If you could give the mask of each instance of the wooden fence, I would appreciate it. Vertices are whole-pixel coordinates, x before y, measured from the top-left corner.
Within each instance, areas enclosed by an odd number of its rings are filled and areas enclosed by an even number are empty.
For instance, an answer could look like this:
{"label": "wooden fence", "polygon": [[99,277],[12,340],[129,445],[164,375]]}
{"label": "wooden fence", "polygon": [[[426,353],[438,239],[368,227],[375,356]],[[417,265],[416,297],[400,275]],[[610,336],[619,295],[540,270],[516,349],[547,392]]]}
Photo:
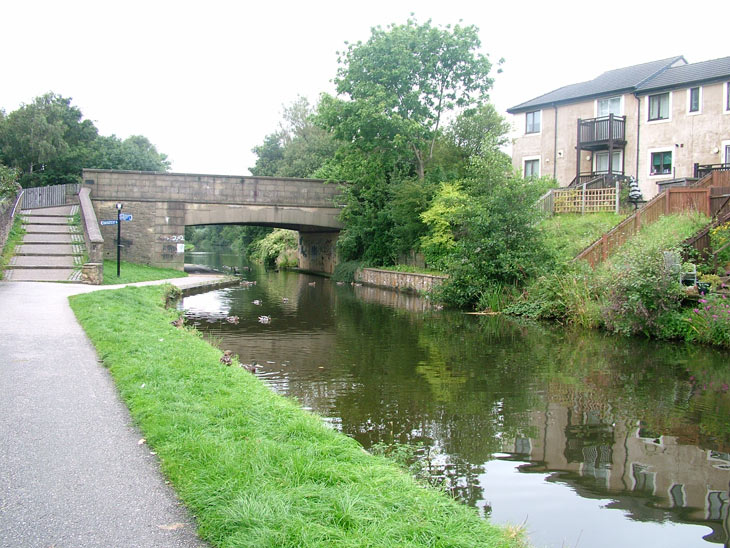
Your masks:
{"label": "wooden fence", "polygon": [[50,186],[30,188],[25,189],[23,194],[22,209],[32,209],[63,205],[77,201],[73,197],[78,195],[80,184],[63,184]]}
{"label": "wooden fence", "polygon": [[619,247],[640,230],[642,226],[652,224],[663,215],[683,212],[698,211],[710,217],[710,188],[687,187],[683,188],[670,188],[655,197],[634,213],[578,254],[576,258],[586,260],[593,267],[603,261]]}
{"label": "wooden fence", "polygon": [[618,212],[619,205],[618,182],[611,188],[596,188],[592,189],[586,188],[586,184],[576,187],[569,188],[551,189],[537,201],[537,207],[547,214],[572,213],[592,213],[608,211]]}

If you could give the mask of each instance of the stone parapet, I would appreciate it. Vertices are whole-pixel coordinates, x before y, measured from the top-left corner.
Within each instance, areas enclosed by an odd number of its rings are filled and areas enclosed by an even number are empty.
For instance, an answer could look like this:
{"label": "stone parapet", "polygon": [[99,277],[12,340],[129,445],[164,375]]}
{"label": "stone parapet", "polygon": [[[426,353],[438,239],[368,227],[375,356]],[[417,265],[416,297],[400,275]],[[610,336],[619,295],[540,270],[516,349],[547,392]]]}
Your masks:
{"label": "stone parapet", "polygon": [[442,283],[448,277],[434,275],[414,273],[398,272],[386,270],[370,268],[365,268],[357,271],[354,278],[359,282],[369,285],[402,291],[421,292],[426,292],[430,291]]}

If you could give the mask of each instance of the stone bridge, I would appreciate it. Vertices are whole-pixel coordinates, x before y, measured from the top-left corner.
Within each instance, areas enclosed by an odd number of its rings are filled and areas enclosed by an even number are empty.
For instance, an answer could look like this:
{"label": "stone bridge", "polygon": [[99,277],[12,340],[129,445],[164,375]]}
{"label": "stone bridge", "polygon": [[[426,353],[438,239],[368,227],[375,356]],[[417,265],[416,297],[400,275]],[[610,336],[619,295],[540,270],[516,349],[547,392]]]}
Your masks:
{"label": "stone bridge", "polygon": [[[132,214],[133,220],[122,224],[122,255],[124,260],[182,270],[184,263],[184,228],[189,225],[228,224],[243,224],[284,228],[299,231],[299,268],[331,274],[336,261],[335,246],[341,225],[339,221],[341,186],[320,180],[285,178],[230,176],[85,169],[83,173],[83,187],[90,189],[93,206],[99,221],[117,219],[116,203],[123,203],[123,213]],[[112,225],[101,226],[105,243],[104,256],[108,259],[116,259],[117,227]]]}

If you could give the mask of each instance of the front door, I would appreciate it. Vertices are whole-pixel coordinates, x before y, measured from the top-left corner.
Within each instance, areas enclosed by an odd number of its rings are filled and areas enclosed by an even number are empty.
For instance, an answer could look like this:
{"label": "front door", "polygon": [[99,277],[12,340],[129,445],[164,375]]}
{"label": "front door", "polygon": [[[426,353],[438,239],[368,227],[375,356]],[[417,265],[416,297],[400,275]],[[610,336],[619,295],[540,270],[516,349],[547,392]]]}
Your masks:
{"label": "front door", "polygon": [[[594,164],[593,169],[594,173],[609,173],[609,155],[608,151],[601,151],[594,153]],[[621,174],[623,172],[622,159],[622,150],[615,150],[613,153],[611,171],[613,174],[617,173]]]}

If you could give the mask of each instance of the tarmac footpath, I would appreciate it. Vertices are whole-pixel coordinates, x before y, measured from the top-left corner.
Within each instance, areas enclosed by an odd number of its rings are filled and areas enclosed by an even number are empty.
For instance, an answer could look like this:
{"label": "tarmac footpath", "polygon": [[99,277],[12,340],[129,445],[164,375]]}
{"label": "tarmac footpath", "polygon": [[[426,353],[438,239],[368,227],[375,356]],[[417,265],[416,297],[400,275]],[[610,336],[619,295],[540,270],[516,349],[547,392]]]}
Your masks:
{"label": "tarmac footpath", "polygon": [[[40,282],[1,282],[0,287],[0,548],[36,548],[147,547],[184,548],[209,546],[197,537],[195,521],[162,476],[157,458],[144,443],[117,391],[110,374],[99,362],[96,352],[70,309],[68,297],[74,294],[116,287]],[[192,276],[167,281],[181,287],[195,286],[221,278],[217,276]]]}

